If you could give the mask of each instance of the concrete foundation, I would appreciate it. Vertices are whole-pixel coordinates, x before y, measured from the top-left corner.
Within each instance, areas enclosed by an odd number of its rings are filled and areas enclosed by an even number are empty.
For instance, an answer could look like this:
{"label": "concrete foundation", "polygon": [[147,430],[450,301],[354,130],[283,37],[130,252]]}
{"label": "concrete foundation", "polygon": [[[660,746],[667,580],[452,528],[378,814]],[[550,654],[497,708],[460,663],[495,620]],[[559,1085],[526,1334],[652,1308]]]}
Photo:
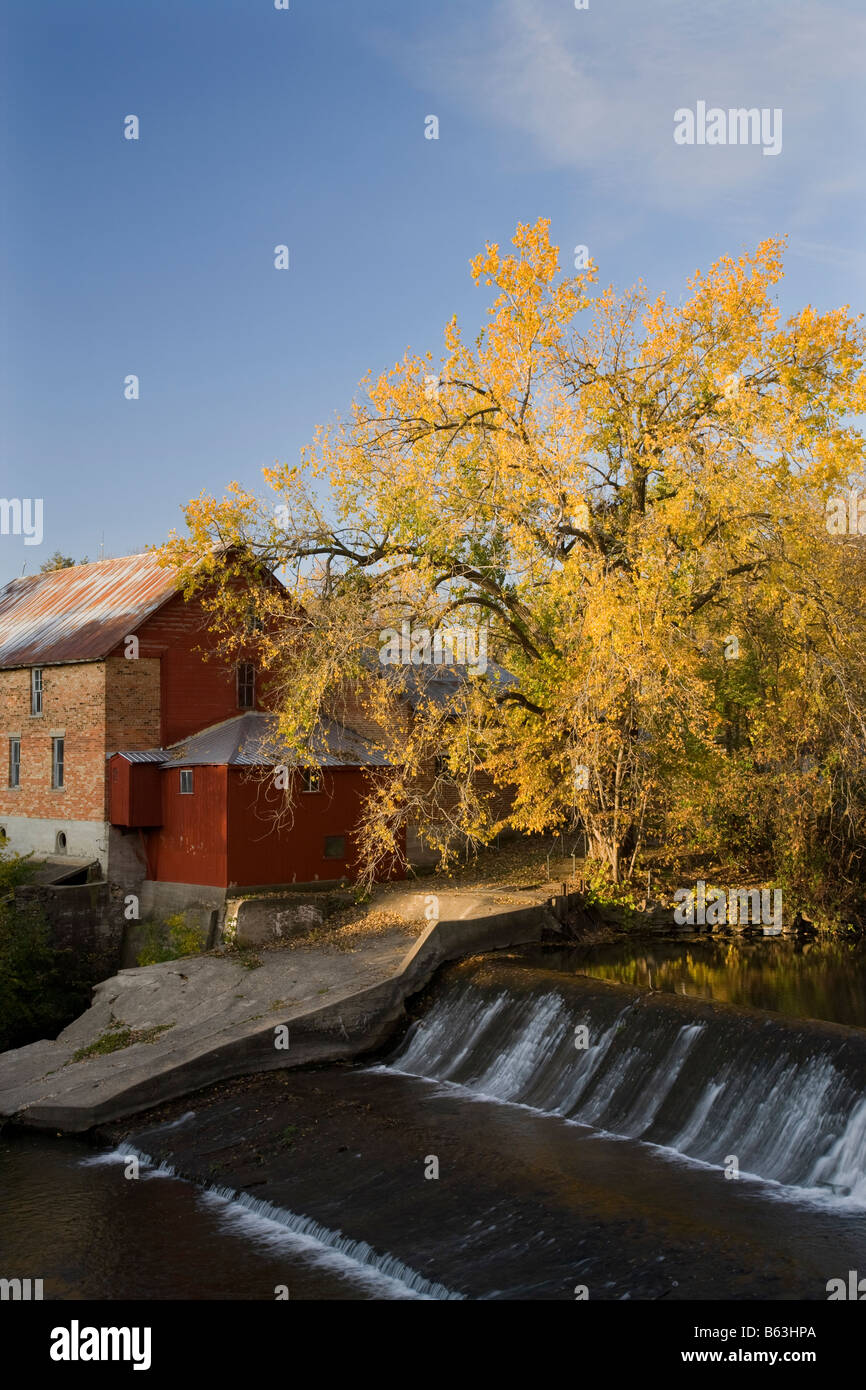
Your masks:
{"label": "concrete foundation", "polygon": [[22,911],[31,906],[43,913],[50,927],[53,944],[58,948],[74,951],[79,971],[91,977],[94,984],[114,974],[121,964],[124,921],[123,900],[120,892],[103,880],[76,885],[47,885],[25,884],[15,889],[15,905]]}
{"label": "concrete foundation", "polygon": [[145,879],[140,885],[139,891],[140,905],[139,910],[141,919],[155,918],[160,919],[195,908],[221,909],[225,904],[227,892],[226,888],[218,886],[164,882]]}
{"label": "concrete foundation", "polygon": [[106,875],[110,881],[140,895],[141,884],[147,879],[147,864],[142,834],[139,830],[122,831],[118,826],[109,825],[108,830],[108,866]]}
{"label": "concrete foundation", "polygon": [[[36,858],[63,853],[75,858],[99,859],[103,875],[107,875],[109,852],[109,825],[103,821],[88,821],[3,815],[0,819],[0,824],[13,851],[20,854],[33,853]],[[66,837],[65,849],[59,849],[57,836],[61,833]]]}

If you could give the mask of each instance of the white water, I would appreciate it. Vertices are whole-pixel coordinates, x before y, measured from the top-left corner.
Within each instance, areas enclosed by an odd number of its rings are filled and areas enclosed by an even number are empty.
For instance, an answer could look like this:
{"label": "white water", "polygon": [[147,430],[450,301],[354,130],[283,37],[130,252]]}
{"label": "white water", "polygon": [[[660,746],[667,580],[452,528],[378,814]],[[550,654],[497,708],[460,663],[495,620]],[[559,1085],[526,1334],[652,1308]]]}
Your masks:
{"label": "white water", "polygon": [[[469,984],[447,991],[410,1032],[391,1064],[393,1070],[461,1086],[476,1096],[526,1106],[629,1139],[638,1139],[712,1166],[723,1167],[735,1156],[741,1173],[859,1207],[866,1205],[866,1107],[861,1080],[864,1053],[840,1038],[803,1035],[778,1022],[763,1025],[727,1015],[684,1024],[681,1010],[647,1009],[609,997],[602,1001],[570,1002],[558,992],[511,994],[505,989],[493,997]],[[575,1026],[588,1028],[589,1046],[575,1048]]]}
{"label": "white water", "polygon": [[[271,1247],[282,1245],[320,1265],[336,1271],[381,1297],[406,1300],[460,1300],[463,1295],[426,1279],[392,1255],[378,1253],[366,1242],[354,1240],[315,1221],[239,1191],[208,1183],[199,1190],[199,1200],[206,1206],[217,1209],[226,1224]],[[149,1155],[124,1142],[119,1144],[116,1149],[81,1160],[82,1165],[128,1163],[133,1157],[148,1176],[184,1180],[171,1165],[163,1162],[157,1165]]]}

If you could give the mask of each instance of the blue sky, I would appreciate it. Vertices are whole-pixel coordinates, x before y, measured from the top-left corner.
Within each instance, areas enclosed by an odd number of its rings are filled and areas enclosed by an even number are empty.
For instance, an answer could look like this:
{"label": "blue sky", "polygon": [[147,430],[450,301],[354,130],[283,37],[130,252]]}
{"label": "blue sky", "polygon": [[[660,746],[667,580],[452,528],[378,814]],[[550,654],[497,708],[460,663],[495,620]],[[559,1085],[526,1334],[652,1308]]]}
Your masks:
{"label": "blue sky", "polygon": [[[772,233],[791,237],[781,306],[864,304],[864,11],[861,0],[592,0],[585,11],[563,0],[297,0],[284,12],[268,0],[1,0],[0,5],[0,497],[44,498],[44,543],[0,534],[0,581],[35,569],[55,548],[74,556],[121,555],[163,540],[187,499],[204,489],[219,494],[232,478],[256,488],[263,466],[295,457],[319,425],[345,412],[364,372],[392,366],[406,348],[439,350],[443,324],[455,311],[469,327],[480,323],[489,291],[472,285],[467,262],[489,240],[507,242],[517,223],[548,216],[569,268],[575,244],[588,245],[604,284],[631,285],[638,277],[678,299],[687,276],[723,253],[738,254]],[[697,103],[783,109],[783,152],[767,158],[759,147],[688,147],[675,145],[673,112]],[[274,246],[289,245],[291,269],[274,270]],[[124,400],[124,378],[140,377],[140,400]],[[129,113],[140,117],[140,140],[122,138]],[[439,140],[424,139],[425,116],[439,117]]]}

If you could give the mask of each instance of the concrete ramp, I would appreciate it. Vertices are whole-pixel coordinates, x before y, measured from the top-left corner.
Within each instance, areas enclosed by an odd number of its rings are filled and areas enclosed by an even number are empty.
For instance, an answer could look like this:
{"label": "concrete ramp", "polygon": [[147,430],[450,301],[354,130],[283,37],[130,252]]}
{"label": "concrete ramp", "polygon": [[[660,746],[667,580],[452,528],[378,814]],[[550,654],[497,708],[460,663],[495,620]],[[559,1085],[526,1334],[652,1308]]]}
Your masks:
{"label": "concrete ramp", "polygon": [[[353,1058],[380,1047],[404,1016],[405,1000],[425,986],[443,962],[537,941],[554,920],[543,902],[512,906],[489,895],[439,894],[440,920],[430,923],[415,942],[399,928],[360,942],[354,951],[319,950],[297,945],[262,950],[257,957],[203,955],[120,972],[96,987],[92,1007],[53,1041],[43,1041],[0,1055],[0,1118],[30,1127],[80,1132],[238,1075]],[[423,917],[424,894],[389,897],[387,909]]]}

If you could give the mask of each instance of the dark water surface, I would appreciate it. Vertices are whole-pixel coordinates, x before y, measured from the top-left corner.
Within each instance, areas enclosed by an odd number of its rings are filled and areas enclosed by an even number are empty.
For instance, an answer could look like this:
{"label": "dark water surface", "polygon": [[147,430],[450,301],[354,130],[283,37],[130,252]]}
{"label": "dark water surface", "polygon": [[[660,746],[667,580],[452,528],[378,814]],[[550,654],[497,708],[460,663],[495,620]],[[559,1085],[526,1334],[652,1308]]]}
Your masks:
{"label": "dark water surface", "polygon": [[82,1144],[71,1140],[3,1136],[0,1140],[0,1254],[3,1277],[43,1278],[45,1299],[274,1299],[276,1285],[290,1284],[293,1297],[328,1300],[399,1296],[401,1291],[375,1279],[364,1269],[253,1218],[187,1183],[142,1171],[139,1180],[126,1180],[122,1163],[92,1161],[95,1155]]}
{"label": "dark water surface", "polygon": [[565,972],[583,972],[602,979],[773,1011],[795,1018],[814,1018],[866,1028],[866,944],[860,941],[805,940],[791,937],[748,937],[715,933],[698,936],[663,938],[621,938],[610,943],[566,949],[540,948],[522,953],[526,962],[552,963]]}
{"label": "dark water surface", "polygon": [[[418,1006],[417,1018],[391,1055],[377,1065],[270,1074],[220,1086],[140,1118],[100,1152],[70,1140],[4,1134],[0,1140],[0,1277],[43,1278],[46,1298],[273,1299],[279,1285],[298,1300],[439,1298],[572,1300],[585,1285],[591,1299],[826,1299],[826,1281],[866,1267],[866,1032],[726,1009],[663,991],[649,997],[577,973],[574,951],[532,949],[449,966]],[[744,977],[769,976],[789,959],[775,953],[743,963]],[[595,963],[600,969],[645,968],[625,952]],[[141,1166],[138,1179],[124,1176],[135,1152],[171,1166]],[[653,968],[665,955],[653,944]]]}

